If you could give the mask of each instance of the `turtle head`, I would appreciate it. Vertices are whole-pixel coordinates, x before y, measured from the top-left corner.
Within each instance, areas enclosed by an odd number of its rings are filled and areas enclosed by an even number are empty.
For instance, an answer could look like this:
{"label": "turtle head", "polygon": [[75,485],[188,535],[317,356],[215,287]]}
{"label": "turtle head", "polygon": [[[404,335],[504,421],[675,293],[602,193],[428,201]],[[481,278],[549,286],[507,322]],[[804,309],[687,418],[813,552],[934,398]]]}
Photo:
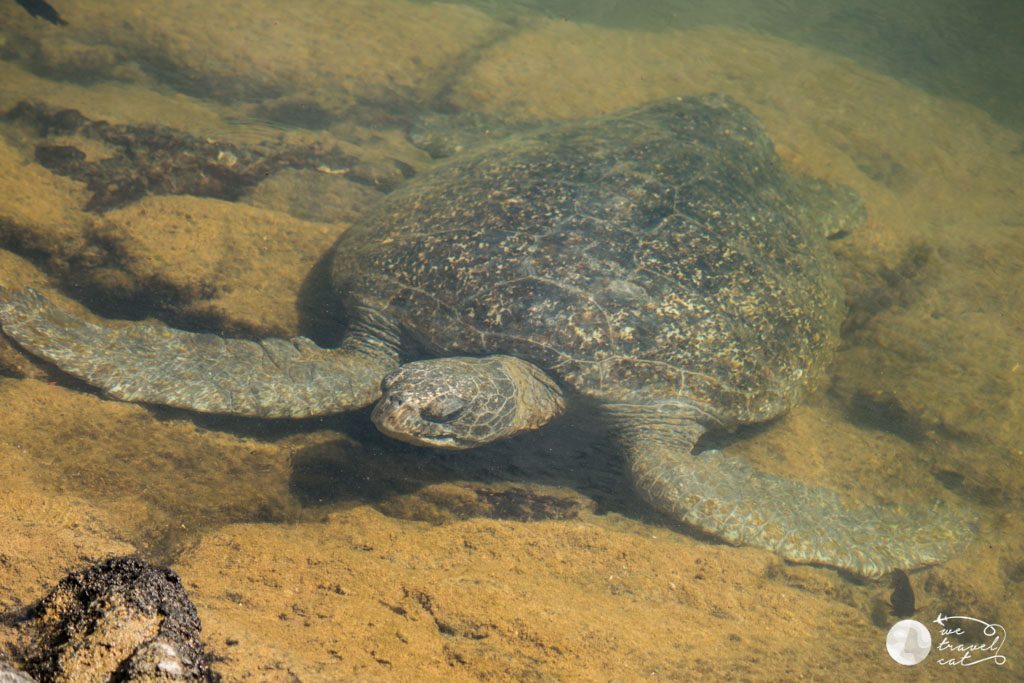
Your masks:
{"label": "turtle head", "polygon": [[451,357],[409,363],[386,376],[382,383],[383,396],[374,409],[372,419],[380,431],[393,438],[417,445],[451,449],[471,448],[541,426],[563,411],[564,403],[561,392],[555,383],[536,366],[511,356],[492,356],[484,358]]}

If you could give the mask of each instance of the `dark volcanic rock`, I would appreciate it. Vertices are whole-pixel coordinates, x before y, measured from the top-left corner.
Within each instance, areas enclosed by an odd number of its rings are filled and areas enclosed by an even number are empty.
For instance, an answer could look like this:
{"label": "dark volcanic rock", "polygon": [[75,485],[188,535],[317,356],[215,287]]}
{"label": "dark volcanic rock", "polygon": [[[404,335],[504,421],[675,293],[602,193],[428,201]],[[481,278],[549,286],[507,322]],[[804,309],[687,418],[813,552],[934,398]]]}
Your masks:
{"label": "dark volcanic rock", "polygon": [[[92,195],[85,208],[90,211],[102,212],[128,204],[148,194],[167,195],[187,194],[233,201],[274,173],[287,168],[344,169],[355,165],[356,159],[334,148],[329,149],[316,145],[297,147],[271,143],[248,147],[198,138],[183,131],[157,125],[136,126],[89,120],[76,110],[54,108],[22,101],[5,115],[4,119],[31,125],[44,140],[36,146],[35,160],[50,171],[85,183]],[[110,155],[100,159],[90,159],[84,151],[66,141],[67,135],[107,145]],[[355,168],[350,177],[378,187],[382,184],[376,176],[371,177]]]}
{"label": "dark volcanic rock", "polygon": [[43,683],[51,681],[148,681],[157,680],[208,681],[210,675],[200,635],[200,620],[177,575],[172,570],[155,567],[134,556],[112,558],[92,567],[68,575],[44,598],[30,609],[23,624],[19,657],[24,670]]}

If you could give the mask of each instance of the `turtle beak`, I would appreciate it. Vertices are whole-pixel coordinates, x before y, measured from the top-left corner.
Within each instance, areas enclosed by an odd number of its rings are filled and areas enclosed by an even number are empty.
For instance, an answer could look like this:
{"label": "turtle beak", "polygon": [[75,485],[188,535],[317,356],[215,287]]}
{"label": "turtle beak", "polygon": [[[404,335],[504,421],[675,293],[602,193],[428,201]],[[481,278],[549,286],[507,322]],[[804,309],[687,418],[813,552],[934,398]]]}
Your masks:
{"label": "turtle beak", "polygon": [[400,392],[387,395],[377,403],[372,413],[371,418],[378,430],[391,438],[415,445],[446,449],[458,449],[465,448],[443,423],[430,415],[426,416],[416,400],[411,400]]}

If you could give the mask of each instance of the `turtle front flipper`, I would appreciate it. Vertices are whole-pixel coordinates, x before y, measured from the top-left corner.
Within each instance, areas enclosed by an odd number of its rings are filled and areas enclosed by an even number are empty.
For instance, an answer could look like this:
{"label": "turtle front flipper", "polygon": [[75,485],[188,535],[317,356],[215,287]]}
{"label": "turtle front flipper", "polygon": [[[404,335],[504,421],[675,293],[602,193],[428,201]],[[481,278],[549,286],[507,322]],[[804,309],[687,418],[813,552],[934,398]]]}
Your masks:
{"label": "turtle front flipper", "polygon": [[3,332],[28,351],[121,400],[161,404],[203,412],[266,417],[302,417],[335,413],[365,406],[379,398],[381,378],[398,365],[397,326],[386,317],[371,311],[359,311],[340,349],[324,350],[305,337],[251,341],[183,331],[154,322],[130,323],[115,327],[96,325],[61,310],[35,290],[10,291],[0,288],[0,322]]}
{"label": "turtle front flipper", "polygon": [[694,418],[693,410],[670,405],[654,406],[613,406],[610,413],[619,421],[621,438],[637,490],[653,507],[700,530],[729,542],[770,549],[791,562],[831,566],[873,579],[895,569],[910,569],[942,562],[957,554],[972,537],[971,523],[944,507],[916,508],[893,506],[852,507],[833,491],[770,475],[755,468],[745,461],[716,451],[691,452],[704,429]]}

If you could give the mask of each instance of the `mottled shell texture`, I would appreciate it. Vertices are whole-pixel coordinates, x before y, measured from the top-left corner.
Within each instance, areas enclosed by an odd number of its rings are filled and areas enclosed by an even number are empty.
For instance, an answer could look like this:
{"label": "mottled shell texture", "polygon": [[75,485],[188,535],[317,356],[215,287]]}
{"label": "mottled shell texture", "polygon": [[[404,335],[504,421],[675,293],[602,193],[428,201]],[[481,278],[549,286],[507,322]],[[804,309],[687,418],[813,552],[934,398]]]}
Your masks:
{"label": "mottled shell texture", "polygon": [[845,227],[848,195],[785,170],[759,123],[748,110],[726,97],[676,99],[585,122],[552,125],[456,156],[395,191],[339,239],[331,277],[346,302],[386,310],[438,355],[504,353],[530,360],[582,393],[605,400],[642,402],[683,397],[724,423],[760,421],[790,408],[808,382],[821,375],[836,342],[843,305],[825,235]]}

